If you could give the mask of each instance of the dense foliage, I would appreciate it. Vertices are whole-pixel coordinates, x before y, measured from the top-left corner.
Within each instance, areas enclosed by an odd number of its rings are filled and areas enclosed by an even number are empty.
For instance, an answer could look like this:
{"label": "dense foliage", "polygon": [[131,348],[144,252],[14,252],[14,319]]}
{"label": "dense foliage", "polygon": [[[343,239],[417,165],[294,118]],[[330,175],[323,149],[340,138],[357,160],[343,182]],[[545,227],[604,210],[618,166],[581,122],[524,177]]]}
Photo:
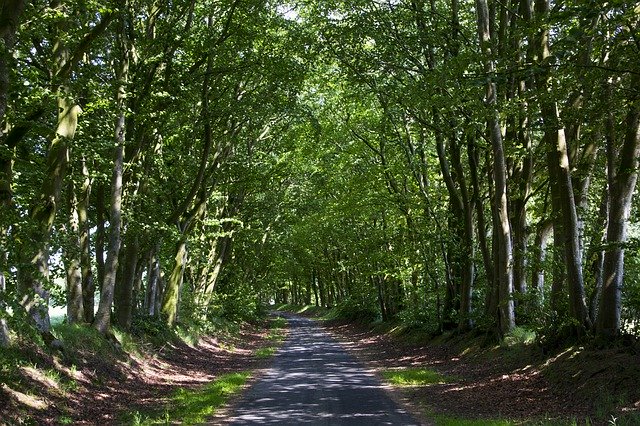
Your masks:
{"label": "dense foliage", "polygon": [[638,332],[640,313],[640,222],[636,184],[640,151],[640,11],[635,1],[464,0],[328,1],[273,2],[260,0],[6,0],[0,11],[0,210],[0,343],[34,328],[51,340],[49,307],[65,305],[67,322],[92,324],[106,334],[113,323],[123,328],[189,323],[204,325],[222,316],[238,320],[258,314],[270,301],[337,306],[345,316],[368,320],[397,318],[408,325],[436,330],[481,328],[503,335],[518,325],[543,329],[543,334],[611,337]]}

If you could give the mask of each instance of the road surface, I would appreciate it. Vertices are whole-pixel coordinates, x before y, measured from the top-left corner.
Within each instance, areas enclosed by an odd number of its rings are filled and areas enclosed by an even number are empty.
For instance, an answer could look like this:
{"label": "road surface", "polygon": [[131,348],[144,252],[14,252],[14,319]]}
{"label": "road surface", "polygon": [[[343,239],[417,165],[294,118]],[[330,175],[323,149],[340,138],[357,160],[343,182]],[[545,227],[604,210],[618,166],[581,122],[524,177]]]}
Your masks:
{"label": "road surface", "polygon": [[290,330],[287,339],[276,355],[271,367],[246,393],[237,403],[226,424],[237,425],[299,425],[420,425],[408,412],[401,408],[386,394],[377,378],[352,356],[345,351],[341,345],[312,320],[298,317],[288,317]]}

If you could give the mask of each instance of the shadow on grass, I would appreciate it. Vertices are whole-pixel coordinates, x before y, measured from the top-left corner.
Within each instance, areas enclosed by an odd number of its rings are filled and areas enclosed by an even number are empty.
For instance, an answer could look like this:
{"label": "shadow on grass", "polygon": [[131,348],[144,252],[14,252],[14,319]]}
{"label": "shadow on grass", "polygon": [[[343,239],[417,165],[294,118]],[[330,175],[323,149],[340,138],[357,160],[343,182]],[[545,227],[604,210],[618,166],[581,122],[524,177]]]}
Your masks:
{"label": "shadow on grass", "polygon": [[187,424],[202,424],[222,406],[226,403],[230,396],[238,392],[246,382],[250,375],[248,372],[224,374],[209,384],[197,389],[180,389],[173,394],[162,413],[144,414],[137,412],[130,414],[126,420],[128,424],[138,425],[172,424],[176,423]]}

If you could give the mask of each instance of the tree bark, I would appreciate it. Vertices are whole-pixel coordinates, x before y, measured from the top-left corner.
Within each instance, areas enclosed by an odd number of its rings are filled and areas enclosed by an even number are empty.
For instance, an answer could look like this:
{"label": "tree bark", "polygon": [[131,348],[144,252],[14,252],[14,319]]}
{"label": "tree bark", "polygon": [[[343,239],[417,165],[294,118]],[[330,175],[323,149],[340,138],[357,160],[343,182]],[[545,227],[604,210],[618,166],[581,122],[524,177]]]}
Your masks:
{"label": "tree bark", "polygon": [[127,30],[124,15],[121,19],[122,29],[118,32],[120,60],[117,76],[118,83],[116,97],[118,116],[115,128],[115,156],[111,187],[111,205],[108,250],[105,266],[104,279],[102,285],[99,305],[93,325],[101,334],[107,334],[111,326],[111,309],[113,304],[115,283],[121,242],[122,208],[124,149],[126,137],[126,128],[125,123],[127,86],[129,75],[129,43],[127,39]]}
{"label": "tree bark", "polygon": [[498,247],[497,271],[499,296],[499,331],[504,335],[515,327],[515,320],[514,305],[512,297],[513,287],[513,267],[511,233],[509,218],[507,191],[507,171],[498,112],[496,107],[497,97],[497,90],[493,75],[495,71],[494,63],[492,59],[489,8],[486,0],[476,0],[476,6],[478,33],[480,45],[484,58],[484,70],[487,78],[485,100],[487,107],[487,125],[493,153],[493,176],[495,188],[494,201],[498,229],[496,242]]}
{"label": "tree bark", "polygon": [[[16,32],[18,28],[20,18],[24,10],[25,0],[6,0],[0,8],[0,36],[2,43],[0,50],[0,145],[4,145],[6,140],[6,122],[5,118],[8,106],[8,97],[10,86],[10,71]],[[4,223],[9,216],[8,212],[12,207],[12,196],[13,154],[6,153],[0,156],[0,212],[4,218],[0,222],[0,231],[3,240],[9,228],[10,223]],[[5,317],[7,313],[4,299],[6,295],[6,274],[8,273],[7,254],[4,250],[0,250],[0,347],[8,347],[11,341],[8,324]],[[7,150],[12,153],[12,147],[7,146]]]}
{"label": "tree bark", "polygon": [[[572,184],[569,156],[565,135],[565,130],[560,123],[560,119],[557,102],[545,98],[541,103],[542,118],[545,128],[545,133],[544,137],[549,155],[549,163],[552,189],[559,195],[559,211],[554,211],[554,226],[560,224],[562,231],[562,242],[564,246],[564,256],[569,294],[569,313],[576,320],[578,325],[576,330],[580,335],[586,329],[591,328],[591,323],[586,302],[582,269],[581,248],[579,226]],[[547,28],[540,30],[538,44],[538,50],[539,60],[543,66],[547,65],[550,58],[548,39],[549,35]],[[549,0],[536,0],[536,12],[541,20],[546,20],[549,13]],[[549,73],[545,72],[538,81],[538,85],[544,96],[550,93],[551,89]]]}
{"label": "tree bark", "polygon": [[[25,4],[25,0],[6,0],[0,8],[0,36],[3,45],[0,49],[0,145],[5,145],[9,126],[7,126],[6,119],[6,114],[8,106],[8,97],[10,86],[10,70],[12,67],[10,63],[13,59],[13,50],[15,43],[15,35],[19,25],[20,18],[24,10]],[[4,154],[0,156],[0,208],[4,210],[10,208],[11,204],[12,194],[11,181],[12,183],[13,160],[12,155]],[[14,146],[7,146],[8,150],[12,150]],[[2,227],[3,232],[7,230]],[[0,222],[0,226],[5,225]]]}
{"label": "tree bark", "polygon": [[477,231],[478,241],[482,257],[487,282],[490,288],[494,288],[493,284],[495,279],[494,264],[487,239],[487,228],[483,203],[481,202],[482,196],[479,183],[478,166],[479,159],[474,140],[470,140],[467,148],[468,152],[468,160],[473,191],[473,201],[476,209]]}
{"label": "tree bark", "polygon": [[[599,305],[602,293],[604,268],[604,252],[603,248],[606,243],[606,236],[607,222],[609,214],[609,184],[603,186],[598,217],[589,247],[589,251],[586,258],[588,263],[590,276],[592,283],[591,294],[589,298],[589,306],[591,319],[596,325],[598,322],[598,317]],[[616,161],[609,156],[608,162],[612,164]]]}
{"label": "tree bark", "polygon": [[474,260],[475,256],[474,230],[473,213],[475,200],[470,196],[461,161],[460,144],[452,137],[451,142],[452,161],[460,188],[460,199],[462,203],[462,220],[463,224],[462,241],[462,246],[460,299],[459,320],[458,327],[460,331],[469,331],[473,326],[471,315],[472,313],[472,299],[473,285],[475,277],[475,264]]}
{"label": "tree bark", "polygon": [[90,203],[91,182],[85,159],[83,157],[81,166],[82,168],[83,182],[81,194],[82,198],[78,203],[77,207],[80,232],[80,260],[82,283],[82,292],[84,316],[84,321],[90,324],[93,322],[95,305],[94,301],[95,291],[91,262],[90,239],[90,224],[88,220],[88,211]]}
{"label": "tree bark", "polygon": [[121,273],[117,278],[114,290],[114,317],[116,324],[125,330],[130,330],[133,317],[133,307],[134,303],[133,296],[134,283],[136,278],[136,270],[138,265],[139,251],[139,245],[137,236],[130,236],[125,248],[121,251],[122,255],[122,260],[118,262],[123,265],[120,269]]}
{"label": "tree bark", "polygon": [[548,219],[542,219],[537,225],[534,240],[533,258],[531,272],[531,289],[537,291],[538,302],[539,306],[542,306],[544,294],[545,271],[543,266],[546,255],[546,250],[547,240],[553,229],[552,221]]}
{"label": "tree bark", "polygon": [[81,249],[78,212],[77,208],[78,202],[73,183],[68,184],[68,195],[69,199],[68,210],[69,216],[67,234],[67,246],[63,253],[63,257],[66,269],[67,316],[67,321],[71,324],[84,322],[83,290],[82,285],[82,276],[80,262],[80,253]]}
{"label": "tree bark", "polygon": [[[627,240],[628,221],[634,192],[637,180],[640,152],[640,107],[632,102],[625,120],[626,132],[620,154],[613,183],[610,189],[609,215],[605,248],[602,296],[598,315],[597,334],[608,339],[620,335],[621,297],[622,293],[624,266],[624,245]],[[640,82],[640,78],[634,78],[636,88]],[[615,167],[612,163],[608,167]]]}
{"label": "tree bark", "polygon": [[179,295],[183,280],[187,250],[187,240],[186,233],[183,233],[176,247],[176,253],[174,259],[174,265],[168,280],[163,297],[162,305],[161,309],[162,315],[167,325],[173,326],[177,320],[178,312]]}
{"label": "tree bark", "polygon": [[31,224],[27,232],[29,236],[29,247],[24,250],[22,254],[27,256],[24,260],[23,267],[20,272],[21,290],[21,302],[25,308],[31,315],[39,331],[47,335],[50,331],[50,322],[48,310],[49,294],[47,287],[47,282],[49,278],[49,251],[48,244],[58,206],[69,157],[68,142],[75,134],[80,107],[68,101],[62,87],[58,95],[58,121],[55,138],[52,140],[47,157],[47,171],[38,198],[30,210],[29,216]]}
{"label": "tree bark", "polygon": [[156,301],[159,290],[160,272],[159,252],[160,248],[160,243],[156,243],[155,247],[151,251],[149,258],[147,277],[147,282],[145,296],[144,308],[148,316],[155,316],[158,311]]}
{"label": "tree bark", "polygon": [[[6,294],[6,283],[5,278],[4,271],[0,271],[0,348],[7,348],[11,343],[11,338],[9,329],[8,324],[5,317],[8,313],[7,314],[6,304],[4,299]],[[0,256],[4,256],[1,252]]]}
{"label": "tree bark", "polygon": [[105,258],[104,258],[106,234],[105,227],[105,215],[106,211],[105,194],[105,184],[99,184],[96,193],[96,200],[95,204],[96,212],[96,223],[95,246],[95,257],[98,289],[100,292],[104,281],[105,269]]}

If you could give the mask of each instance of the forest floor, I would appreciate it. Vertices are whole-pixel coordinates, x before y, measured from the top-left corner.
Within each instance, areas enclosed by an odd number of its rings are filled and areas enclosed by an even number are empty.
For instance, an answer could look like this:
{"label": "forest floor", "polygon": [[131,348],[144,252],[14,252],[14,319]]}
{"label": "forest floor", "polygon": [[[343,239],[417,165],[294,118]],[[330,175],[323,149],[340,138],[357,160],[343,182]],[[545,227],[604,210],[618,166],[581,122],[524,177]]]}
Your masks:
{"label": "forest floor", "polygon": [[[22,345],[2,354],[0,365],[0,425],[15,424],[57,425],[62,424],[86,425],[140,424],[155,416],[162,416],[163,410],[175,400],[176,393],[199,389],[226,374],[256,371],[269,361],[259,351],[271,345],[267,327],[245,325],[233,333],[222,333],[217,337],[204,337],[194,346],[181,342],[169,343],[161,347],[143,346],[134,351],[125,350],[105,340],[70,344],[74,349],[72,354],[68,349],[52,354],[47,353],[35,345]],[[82,331],[80,339],[96,339]],[[18,360],[14,365],[9,365],[9,359]]]}
{"label": "forest floor", "polygon": [[[324,320],[323,326],[341,341],[347,349],[382,377],[385,372],[414,368],[434,370],[446,379],[423,385],[392,388],[392,394],[428,423],[447,425],[500,425],[519,424],[550,425],[570,424],[611,425],[640,425],[640,351],[637,344],[606,350],[575,346],[546,355],[536,344],[482,345],[482,336],[445,336],[429,341],[418,334],[399,333],[389,326],[377,327]],[[216,337],[202,338],[197,345],[174,343],[160,347],[138,344],[137,350],[118,347],[100,337],[79,333],[70,333],[64,351],[50,354],[33,344],[0,352],[0,424],[69,424],[80,425],[145,424],[144,419],[157,418],[174,399],[177,392],[199,389],[230,373],[251,372],[254,378],[270,361],[269,356],[284,336],[284,332],[273,333],[266,324],[246,325],[232,333],[221,333]],[[478,419],[493,420],[489,422],[473,422]]]}
{"label": "forest floor", "polygon": [[[425,368],[439,373],[445,380],[427,385],[394,387],[393,393],[429,423],[450,425],[501,424],[542,424],[639,425],[640,419],[640,355],[638,346],[604,350],[572,347],[547,356],[534,344],[484,346],[480,337],[474,339],[467,335],[436,339],[428,343],[417,343],[415,336],[395,335],[391,329],[328,321],[325,325],[353,354],[379,373],[407,369]],[[483,419],[497,422],[472,422]]]}

